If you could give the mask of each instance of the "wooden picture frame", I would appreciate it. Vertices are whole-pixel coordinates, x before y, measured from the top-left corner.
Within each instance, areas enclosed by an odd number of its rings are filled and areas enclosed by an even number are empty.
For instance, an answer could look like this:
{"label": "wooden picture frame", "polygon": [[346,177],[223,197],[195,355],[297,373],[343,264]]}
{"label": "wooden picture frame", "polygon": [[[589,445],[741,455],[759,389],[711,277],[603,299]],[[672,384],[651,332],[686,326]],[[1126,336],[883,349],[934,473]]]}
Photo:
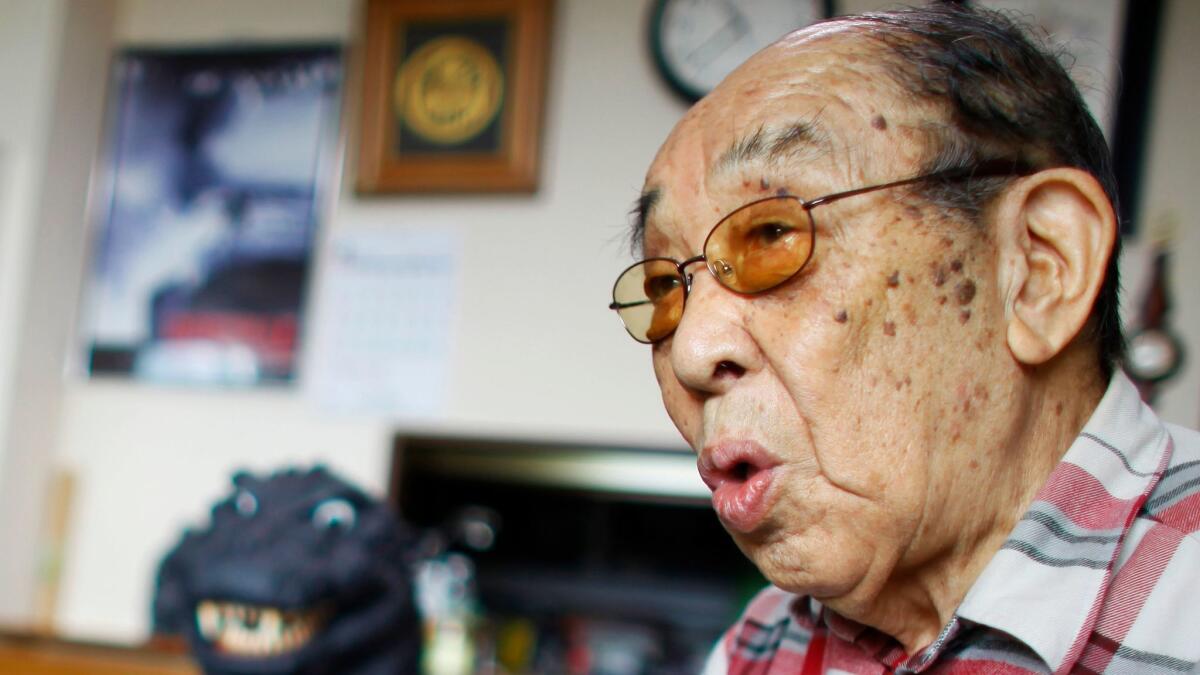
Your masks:
{"label": "wooden picture frame", "polygon": [[542,114],[546,75],[551,0],[368,0],[357,189],[362,193],[433,192],[533,192],[537,188]]}

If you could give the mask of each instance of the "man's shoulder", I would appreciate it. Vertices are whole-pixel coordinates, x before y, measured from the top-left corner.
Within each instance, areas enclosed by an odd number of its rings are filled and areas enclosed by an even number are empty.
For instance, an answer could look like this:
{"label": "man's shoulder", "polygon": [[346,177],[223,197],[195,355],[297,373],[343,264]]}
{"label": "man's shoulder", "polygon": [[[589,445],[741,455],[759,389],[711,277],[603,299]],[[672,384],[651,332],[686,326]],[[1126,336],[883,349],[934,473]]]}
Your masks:
{"label": "man's shoulder", "polygon": [[1172,440],[1174,446],[1172,459],[1170,463],[1172,467],[1185,463],[1200,461],[1200,430],[1190,428],[1167,422],[1162,422]]}
{"label": "man's shoulder", "polygon": [[1190,627],[1200,626],[1200,606],[1192,601],[1200,592],[1200,520],[1200,432],[1165,423],[1172,447],[1169,463],[1127,533],[1114,569],[1110,587],[1084,658],[1101,654],[1110,662],[1106,672],[1141,672],[1149,663],[1166,664],[1173,670],[1187,672],[1200,663],[1200,648]]}
{"label": "man's shoulder", "polygon": [[1169,526],[1200,544],[1200,431],[1168,423],[1164,425],[1171,439],[1171,455],[1168,465],[1146,501],[1139,517]]}

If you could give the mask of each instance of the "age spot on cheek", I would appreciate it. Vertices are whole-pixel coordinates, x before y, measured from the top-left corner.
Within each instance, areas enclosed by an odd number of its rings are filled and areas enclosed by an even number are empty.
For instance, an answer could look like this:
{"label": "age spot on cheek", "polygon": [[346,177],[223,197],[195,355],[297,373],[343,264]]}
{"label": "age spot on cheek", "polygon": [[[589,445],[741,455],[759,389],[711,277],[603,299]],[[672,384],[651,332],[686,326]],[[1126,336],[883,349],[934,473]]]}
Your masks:
{"label": "age spot on cheek", "polygon": [[967,279],[955,285],[955,296],[958,304],[963,305],[969,304],[975,296],[976,292],[976,286],[972,280]]}
{"label": "age spot on cheek", "polygon": [[935,287],[940,287],[945,284],[947,277],[945,268],[933,262],[932,280]]}
{"label": "age spot on cheek", "polygon": [[960,312],[959,319],[961,324],[965,324],[970,319],[971,315],[971,311],[969,309],[965,309]]}
{"label": "age spot on cheek", "polygon": [[887,279],[887,284],[889,288],[897,288],[900,284],[900,275],[898,270],[892,273]]}
{"label": "age spot on cheek", "polygon": [[883,325],[883,331],[885,335],[890,337],[894,337],[896,333],[895,323],[891,321],[885,321]]}

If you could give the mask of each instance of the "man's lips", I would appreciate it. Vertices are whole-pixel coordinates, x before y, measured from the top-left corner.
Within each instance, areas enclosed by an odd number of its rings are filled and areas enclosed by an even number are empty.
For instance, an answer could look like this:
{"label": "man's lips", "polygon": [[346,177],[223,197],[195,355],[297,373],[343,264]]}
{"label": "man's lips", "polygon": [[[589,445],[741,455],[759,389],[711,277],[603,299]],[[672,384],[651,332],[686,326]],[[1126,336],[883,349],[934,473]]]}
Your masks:
{"label": "man's lips", "polygon": [[728,527],[743,533],[749,533],[758,527],[766,517],[770,503],[769,492],[778,463],[758,444],[752,441],[718,443],[707,447],[701,452],[697,464],[701,478],[713,493],[713,506],[718,516]]}

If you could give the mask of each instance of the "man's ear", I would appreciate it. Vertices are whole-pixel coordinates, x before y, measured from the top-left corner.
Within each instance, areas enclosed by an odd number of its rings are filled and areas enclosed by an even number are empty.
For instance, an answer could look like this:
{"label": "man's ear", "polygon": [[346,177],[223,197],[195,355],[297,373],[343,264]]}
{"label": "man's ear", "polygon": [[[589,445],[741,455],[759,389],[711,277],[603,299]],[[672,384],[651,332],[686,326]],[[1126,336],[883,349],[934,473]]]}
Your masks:
{"label": "man's ear", "polygon": [[1039,172],[1016,182],[1001,199],[994,212],[997,241],[1001,258],[1001,286],[1004,290],[1008,345],[1015,358],[1025,365],[1037,365],[1050,360],[1066,348],[1087,322],[1102,283],[1117,232],[1117,221],[1111,204],[1097,180],[1087,172],[1071,168],[1056,168]]}

